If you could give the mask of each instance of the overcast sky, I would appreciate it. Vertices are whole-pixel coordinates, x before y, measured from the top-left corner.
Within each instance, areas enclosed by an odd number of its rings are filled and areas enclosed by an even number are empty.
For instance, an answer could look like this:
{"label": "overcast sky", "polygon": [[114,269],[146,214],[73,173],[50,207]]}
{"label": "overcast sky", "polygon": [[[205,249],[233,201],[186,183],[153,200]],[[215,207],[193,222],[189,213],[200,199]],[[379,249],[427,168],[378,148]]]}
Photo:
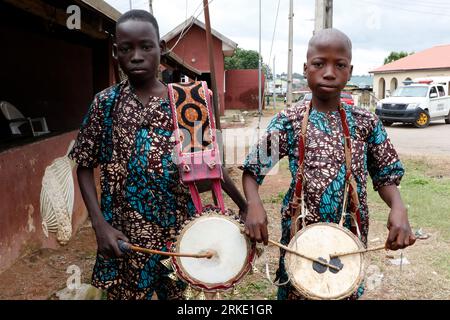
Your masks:
{"label": "overcast sky", "polygon": [[[367,74],[371,70],[383,64],[384,58],[392,51],[420,51],[436,45],[450,44],[450,0],[432,0],[428,1],[410,0],[334,0],[334,26],[349,35],[353,43],[353,62],[355,75]],[[259,0],[212,0],[210,6],[211,24],[213,28],[238,44],[240,48],[259,51]],[[267,0],[262,0],[262,54],[264,62],[272,67],[274,55],[276,58],[276,74],[287,71],[289,0]],[[199,20],[204,21],[203,12],[200,12],[202,0],[153,0],[153,10],[160,26],[160,32],[163,36],[195,13]],[[294,72],[301,73],[306,54],[307,43],[312,34],[314,26],[314,0],[294,0]],[[111,5],[121,12],[128,11],[130,0],[105,0]],[[132,0],[133,8],[148,9],[148,0]],[[271,60],[270,53],[277,10],[279,1],[280,5]]]}

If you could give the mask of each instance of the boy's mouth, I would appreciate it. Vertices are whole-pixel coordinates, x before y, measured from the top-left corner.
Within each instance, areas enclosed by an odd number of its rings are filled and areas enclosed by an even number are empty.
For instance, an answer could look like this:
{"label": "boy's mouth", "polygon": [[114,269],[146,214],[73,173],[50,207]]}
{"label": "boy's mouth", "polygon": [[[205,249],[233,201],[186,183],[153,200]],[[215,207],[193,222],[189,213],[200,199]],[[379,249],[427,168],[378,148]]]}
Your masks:
{"label": "boy's mouth", "polygon": [[129,72],[133,74],[142,74],[147,72],[147,70],[145,69],[139,69],[135,68],[137,69],[131,69]]}
{"label": "boy's mouth", "polygon": [[327,85],[319,85],[319,88],[323,91],[329,92],[333,92],[337,90],[338,88],[337,86]]}

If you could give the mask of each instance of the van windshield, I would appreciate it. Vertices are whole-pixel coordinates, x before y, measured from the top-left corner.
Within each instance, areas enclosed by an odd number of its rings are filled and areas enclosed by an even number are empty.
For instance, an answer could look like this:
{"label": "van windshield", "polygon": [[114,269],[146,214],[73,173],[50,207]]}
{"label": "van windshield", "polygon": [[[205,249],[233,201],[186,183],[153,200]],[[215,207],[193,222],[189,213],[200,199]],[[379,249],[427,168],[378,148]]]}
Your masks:
{"label": "van windshield", "polygon": [[403,86],[405,87],[400,87],[396,90],[394,92],[391,97],[426,97],[428,92],[428,87],[422,86]]}

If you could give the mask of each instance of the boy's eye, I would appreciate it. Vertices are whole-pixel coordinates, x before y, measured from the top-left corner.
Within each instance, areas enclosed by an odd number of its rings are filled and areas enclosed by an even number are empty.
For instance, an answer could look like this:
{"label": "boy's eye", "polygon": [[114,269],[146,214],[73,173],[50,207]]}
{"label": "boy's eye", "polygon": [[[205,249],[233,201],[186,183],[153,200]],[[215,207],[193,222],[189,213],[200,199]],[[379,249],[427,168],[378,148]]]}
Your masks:
{"label": "boy's eye", "polygon": [[324,64],[321,62],[314,62],[311,64],[315,67],[319,68],[323,67]]}
{"label": "boy's eye", "polygon": [[143,44],[142,47],[143,50],[149,51],[149,50],[153,49],[153,46],[148,44]]}
{"label": "boy's eye", "polygon": [[337,66],[339,69],[345,69],[347,66],[347,64],[343,63],[338,63]]}
{"label": "boy's eye", "polygon": [[119,51],[122,53],[126,53],[129,52],[130,48],[128,47],[119,47]]}

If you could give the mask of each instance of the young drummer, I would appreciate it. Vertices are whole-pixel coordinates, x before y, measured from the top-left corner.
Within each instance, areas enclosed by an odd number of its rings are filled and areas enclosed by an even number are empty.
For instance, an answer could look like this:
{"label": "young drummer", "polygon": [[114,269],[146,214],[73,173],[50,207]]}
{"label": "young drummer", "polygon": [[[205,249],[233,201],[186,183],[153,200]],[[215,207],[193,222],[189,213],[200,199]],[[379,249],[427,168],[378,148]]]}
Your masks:
{"label": "young drummer", "polygon": [[[248,156],[243,166],[243,185],[248,204],[248,210],[245,230],[250,239],[268,244],[267,216],[258,192],[259,186],[279,158],[288,157],[292,180],[282,205],[282,232],[281,243],[287,245],[293,235],[291,231],[302,227],[298,225],[291,226],[292,221],[297,221],[296,210],[292,210],[297,202],[294,196],[299,175],[302,180],[302,187],[305,206],[309,212],[305,219],[307,225],[319,222],[331,222],[338,223],[341,217],[346,181],[354,181],[350,190],[348,211],[355,215],[354,222],[348,214],[344,226],[354,231],[359,228],[361,241],[367,245],[369,218],[367,202],[367,176],[370,175],[375,189],[390,208],[387,226],[389,231],[385,247],[392,250],[402,249],[415,243],[415,238],[410,227],[406,210],[397,187],[404,173],[404,169],[394,148],[380,120],[373,113],[359,108],[341,104],[340,95],[352,73],[352,45],[350,39],[343,33],[335,29],[326,29],[316,33],[309,42],[304,72],[313,95],[311,104],[294,106],[277,114],[270,123],[265,134]],[[279,288],[278,299],[290,299],[303,298],[288,284]],[[349,130],[351,150],[351,170],[347,170],[345,146],[345,126]],[[284,250],[281,251],[277,277],[282,284],[288,279],[284,263]],[[306,124],[304,145],[299,142],[304,117],[308,117]],[[364,292],[362,286],[352,297],[357,298]],[[299,174],[299,159],[302,167]]]}
{"label": "young drummer", "polygon": [[[172,161],[172,151],[176,143],[171,139],[174,128],[171,109],[167,97],[167,87],[157,79],[161,54],[165,49],[165,44],[160,40],[157,20],[144,10],[132,10],[122,15],[117,22],[115,51],[119,63],[128,79],[97,94],[83,122],[75,145],[69,156],[78,163],[77,171],[80,188],[95,231],[98,247],[98,254],[93,273],[93,285],[107,291],[108,299],[151,299],[155,292],[159,299],[183,299],[184,284],[180,281],[174,282],[168,276],[169,270],[160,263],[161,256],[136,253],[124,255],[118,247],[118,239],[143,247],[167,252],[170,243],[185,221],[196,213],[188,188],[180,184],[177,165]],[[224,188],[241,209],[245,209],[245,201],[226,174]],[[100,165],[101,189],[101,207],[98,203],[92,168]]]}

